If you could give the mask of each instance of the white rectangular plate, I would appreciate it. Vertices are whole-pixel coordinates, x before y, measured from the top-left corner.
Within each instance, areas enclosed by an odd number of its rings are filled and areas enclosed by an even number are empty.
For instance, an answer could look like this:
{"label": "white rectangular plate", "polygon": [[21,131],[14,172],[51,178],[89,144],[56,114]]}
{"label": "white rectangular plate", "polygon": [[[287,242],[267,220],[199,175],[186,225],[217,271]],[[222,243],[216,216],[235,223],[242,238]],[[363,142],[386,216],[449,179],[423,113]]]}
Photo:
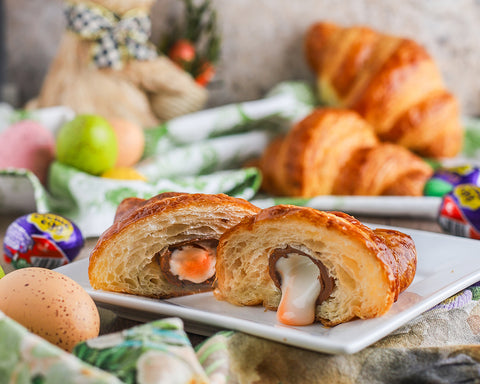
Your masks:
{"label": "white rectangular plate", "polygon": [[442,202],[442,198],[430,196],[324,196],[319,196],[310,199],[302,198],[269,198],[267,197],[250,200],[253,204],[261,208],[265,208],[273,205],[282,204],[290,204],[306,206],[321,210],[336,210],[345,212],[355,216],[400,217],[421,218],[436,219]]}
{"label": "white rectangular plate", "polygon": [[480,241],[404,228],[394,228],[411,235],[415,242],[418,254],[418,264],[415,279],[408,289],[401,294],[388,313],[378,318],[366,320],[356,320],[330,328],[317,324],[301,327],[286,326],[277,322],[275,311],[266,311],[261,307],[238,307],[215,299],[211,293],[205,293],[164,300],[159,300],[92,289],[88,279],[88,260],[81,260],[56,269],[75,280],[83,287],[99,306],[112,310],[122,317],[142,321],[148,321],[165,316],[176,316],[184,319],[186,331],[208,336],[222,329],[236,330],[279,342],[311,350],[329,353],[354,353],[372,344],[443,300],[474,283],[480,280]]}

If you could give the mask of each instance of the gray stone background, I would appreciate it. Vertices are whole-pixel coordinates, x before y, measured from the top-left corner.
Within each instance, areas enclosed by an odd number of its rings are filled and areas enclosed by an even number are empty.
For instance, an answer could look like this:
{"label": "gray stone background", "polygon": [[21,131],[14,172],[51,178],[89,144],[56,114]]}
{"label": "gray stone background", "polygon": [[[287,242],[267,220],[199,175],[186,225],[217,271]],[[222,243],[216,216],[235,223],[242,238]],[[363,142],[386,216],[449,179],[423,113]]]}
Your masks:
{"label": "gray stone background", "polygon": [[[437,62],[448,87],[459,99],[464,114],[480,115],[480,0],[229,0],[213,0],[218,15],[220,31],[222,35],[222,52],[215,80],[209,87],[209,107],[236,101],[252,100],[260,97],[276,83],[283,80],[313,80],[313,76],[305,62],[302,50],[303,37],[306,30],[313,22],[322,20],[336,22],[343,25],[364,24],[385,32],[409,37],[424,45]],[[10,86],[10,98],[21,105],[38,93],[50,62],[55,54],[64,26],[61,0],[3,0],[6,16],[5,27],[7,63],[5,76]],[[152,11],[153,34],[152,39],[155,43],[168,29],[171,22],[182,15],[182,3],[178,0],[157,0]]]}

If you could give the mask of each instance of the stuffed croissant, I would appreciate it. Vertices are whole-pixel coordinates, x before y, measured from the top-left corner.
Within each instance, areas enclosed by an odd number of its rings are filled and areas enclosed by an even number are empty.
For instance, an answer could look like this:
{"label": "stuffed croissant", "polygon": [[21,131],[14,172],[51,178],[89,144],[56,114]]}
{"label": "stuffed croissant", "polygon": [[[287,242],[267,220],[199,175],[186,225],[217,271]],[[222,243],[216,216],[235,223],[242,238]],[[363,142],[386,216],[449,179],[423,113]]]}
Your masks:
{"label": "stuffed croissant", "polygon": [[462,146],[462,131],[457,100],[445,87],[440,72],[433,59],[422,46],[409,39],[379,33],[367,27],[355,27],[343,28],[334,24],[321,22],[313,24],[308,30],[305,39],[305,55],[308,63],[317,76],[319,92],[323,101],[329,105],[352,109],[356,111],[372,125],[381,140],[397,143],[427,157],[452,157],[458,154]]}
{"label": "stuffed croissant", "polygon": [[216,249],[221,233],[240,222],[245,217],[257,213],[260,209],[243,199],[231,197],[223,194],[212,195],[206,194],[164,193],[147,200],[136,198],[125,199],[118,208],[114,224],[101,235],[90,256],[88,275],[92,288],[159,298],[173,297],[211,290],[215,279]]}
{"label": "stuffed croissant", "polygon": [[409,236],[398,231],[383,229],[370,229],[351,216],[338,212],[324,212],[310,208],[285,205],[266,208],[256,215],[246,218],[239,224],[225,232],[219,243],[217,253],[217,285],[214,292],[217,299],[224,300],[236,305],[262,305],[268,309],[277,311],[277,318],[282,323],[290,325],[306,325],[318,321],[327,326],[333,326],[356,318],[367,319],[385,314],[403,291],[411,284],[415,275],[417,259],[415,244]]}

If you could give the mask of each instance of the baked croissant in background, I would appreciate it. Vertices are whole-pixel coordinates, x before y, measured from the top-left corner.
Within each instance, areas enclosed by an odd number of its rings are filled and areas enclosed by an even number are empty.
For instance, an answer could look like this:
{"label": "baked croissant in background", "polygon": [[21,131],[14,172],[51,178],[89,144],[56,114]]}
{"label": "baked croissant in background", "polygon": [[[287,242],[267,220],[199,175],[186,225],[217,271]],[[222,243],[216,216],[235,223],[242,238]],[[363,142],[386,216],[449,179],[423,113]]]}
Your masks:
{"label": "baked croissant in background", "polygon": [[279,205],[265,209],[228,230],[221,236],[217,251],[217,285],[214,292],[216,298],[237,305],[261,305],[276,312],[279,322],[290,325],[306,325],[318,321],[327,326],[333,326],[358,317],[364,319],[380,316],[388,311],[400,293],[410,285],[416,273],[417,255],[415,245],[411,237],[401,232],[387,229],[370,229],[351,216],[344,213],[319,211],[311,208],[288,205]]}
{"label": "baked croissant in background", "polygon": [[320,97],[326,104],[355,110],[373,126],[380,140],[393,142],[406,147],[425,157],[439,158],[456,156],[461,149],[463,136],[457,100],[445,87],[440,73],[432,58],[423,47],[411,40],[379,33],[366,27],[357,27],[343,28],[334,24],[321,22],[313,25],[308,29],[305,39],[305,53],[307,62],[317,76]]}
{"label": "baked croissant in background", "polygon": [[261,169],[263,177],[262,189],[273,195],[308,197],[323,195],[398,195],[421,196],[426,182],[434,172],[427,163],[407,149],[396,144],[379,142],[372,127],[354,111],[334,108],[318,108],[293,126],[285,136],[277,138],[268,145],[257,165]]}
{"label": "baked croissant in background", "polygon": [[245,216],[257,213],[261,209],[242,199],[220,194],[195,194],[168,192],[148,199],[132,198],[125,199],[118,207],[114,224],[101,235],[90,256],[88,273],[90,283],[93,288],[157,298],[168,298],[212,290],[215,279],[216,248],[221,234],[227,229],[241,221]]}

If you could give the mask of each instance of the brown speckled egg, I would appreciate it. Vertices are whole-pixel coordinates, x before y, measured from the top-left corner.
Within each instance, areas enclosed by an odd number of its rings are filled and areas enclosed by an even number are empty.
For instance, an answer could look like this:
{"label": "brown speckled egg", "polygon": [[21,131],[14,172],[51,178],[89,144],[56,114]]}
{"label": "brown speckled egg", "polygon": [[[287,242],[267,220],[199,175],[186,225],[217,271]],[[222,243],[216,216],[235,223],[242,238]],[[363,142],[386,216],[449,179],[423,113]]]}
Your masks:
{"label": "brown speckled egg", "polygon": [[71,351],[77,343],[98,336],[100,324],[99,314],[96,306],[92,299],[80,285],[68,277],[58,272],[43,268],[32,267],[20,269],[6,274],[0,281],[0,310],[32,332],[44,338],[54,344],[67,351]]}

